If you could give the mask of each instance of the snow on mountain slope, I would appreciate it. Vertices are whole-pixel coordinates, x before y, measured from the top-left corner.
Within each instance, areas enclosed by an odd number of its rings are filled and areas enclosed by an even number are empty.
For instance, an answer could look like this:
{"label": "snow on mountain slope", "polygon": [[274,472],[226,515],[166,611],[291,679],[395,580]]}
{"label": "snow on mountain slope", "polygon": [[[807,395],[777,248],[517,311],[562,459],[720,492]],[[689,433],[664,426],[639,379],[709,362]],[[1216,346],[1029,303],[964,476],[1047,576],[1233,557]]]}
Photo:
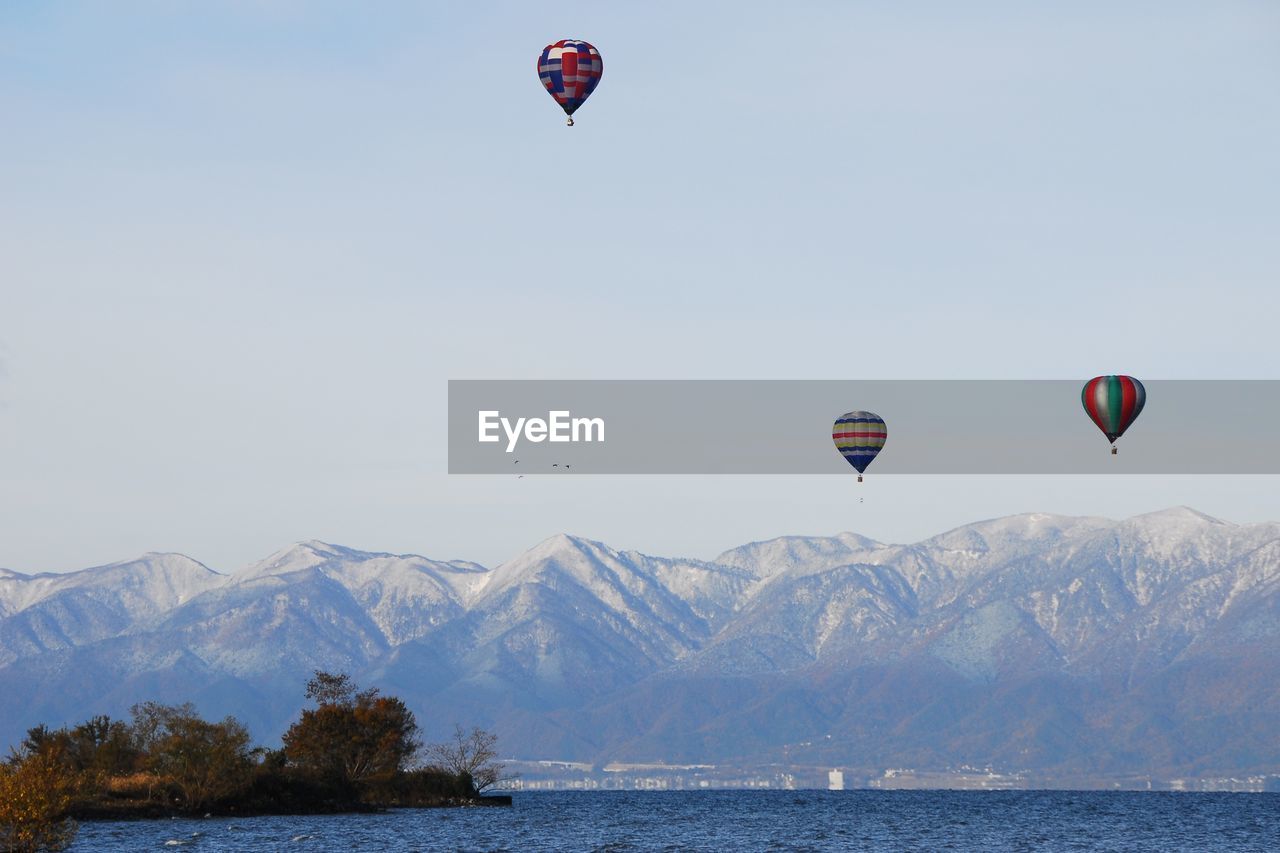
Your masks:
{"label": "snow on mountain slope", "polygon": [[234,575],[237,586],[267,577],[283,578],[295,583],[304,576],[320,575],[331,579],[343,587],[376,624],[390,645],[397,645],[421,636],[461,613],[467,601],[483,587],[489,575],[489,571],[475,563],[459,561],[441,562],[418,556],[365,552],[312,540],[295,544]]}
{"label": "snow on mountain slope", "polygon": [[492,689],[504,685],[523,689],[554,703],[582,692],[593,693],[628,682],[684,656],[700,646],[728,616],[751,578],[737,569],[694,561],[661,559],[632,552],[618,552],[598,542],[560,534],[495,569],[464,617],[445,629],[443,641],[476,680]]}
{"label": "snow on mountain slope", "polygon": [[829,537],[787,536],[740,546],[724,552],[713,561],[718,564],[737,567],[746,571],[759,580],[767,580],[778,575],[791,572],[815,572],[856,562],[875,563],[877,553],[898,549],[852,533],[844,533]]}
{"label": "snow on mountain slope", "polygon": [[387,650],[390,644],[370,613],[360,606],[344,585],[323,573],[304,571],[285,576],[252,578],[210,591],[134,632],[147,635],[153,648],[187,650],[221,671],[238,676],[289,673],[295,678],[316,668],[352,669],[363,666]]}
{"label": "snow on mountain slope", "polygon": [[892,567],[857,564],[836,566],[824,571],[798,570],[796,566],[771,578],[734,619],[686,668],[694,670],[740,674],[794,670],[811,664],[822,657],[861,647],[871,648],[879,640],[892,635],[916,615],[917,598],[901,573]]}
{"label": "snow on mountain slope", "polygon": [[143,615],[167,609],[223,582],[226,578],[185,555],[170,553],[148,553],[138,558],[72,572],[27,575],[7,570],[0,574],[0,616],[6,616],[25,609],[53,596],[78,590],[114,602],[131,614]]}
{"label": "snow on mountain slope", "polygon": [[619,552],[599,542],[561,534],[548,539],[516,558],[496,568],[477,596],[474,604],[480,606],[504,594],[513,587],[533,583],[573,582],[588,590],[609,608],[635,622],[641,613],[692,615],[697,619],[716,620],[728,613],[751,579],[746,573],[725,565],[689,560],[652,557],[632,551]]}
{"label": "snow on mountain slope", "polygon": [[0,665],[25,655],[88,643],[114,636],[225,583],[227,579],[194,560],[179,554],[150,553],[136,559],[64,574],[23,575],[12,571],[0,576]]}
{"label": "snow on mountain slope", "polygon": [[[284,610],[292,614],[294,630],[310,635],[337,627],[363,638],[340,656],[362,659],[459,623],[449,642],[463,643],[473,656],[494,642],[507,649],[508,668],[524,649],[526,672],[554,671],[567,678],[556,642],[611,650],[613,663],[636,672],[672,663],[714,646],[698,663],[719,659],[725,667],[798,665],[837,649],[874,650],[876,642],[900,630],[899,644],[920,645],[962,611],[1004,601],[1032,617],[1066,662],[1100,660],[1120,643],[1134,655],[1141,646],[1165,661],[1258,587],[1275,580],[1274,552],[1280,525],[1235,526],[1182,507],[1121,521],[1029,514],[978,522],[911,545],[887,545],[852,534],[829,537],[784,537],[731,549],[710,563],[618,552],[596,541],[556,535],[492,571],[471,563],[362,551],[315,541],[297,543],[231,576],[221,576],[181,555],[156,555],[66,575],[0,574],[0,662],[135,631],[195,630],[194,625],[240,625],[239,638],[203,628],[212,658],[219,647],[277,637]],[[325,617],[305,630],[307,608]],[[775,644],[763,657],[750,649]],[[1155,647],[1145,638],[1166,634]]]}

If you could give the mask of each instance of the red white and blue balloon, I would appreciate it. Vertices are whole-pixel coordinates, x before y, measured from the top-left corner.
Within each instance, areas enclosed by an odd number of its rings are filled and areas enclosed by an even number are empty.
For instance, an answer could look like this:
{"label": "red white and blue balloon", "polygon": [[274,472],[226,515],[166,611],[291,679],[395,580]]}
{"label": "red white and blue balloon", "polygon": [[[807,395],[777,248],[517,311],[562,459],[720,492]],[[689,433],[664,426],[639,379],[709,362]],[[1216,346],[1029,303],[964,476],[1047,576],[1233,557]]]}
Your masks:
{"label": "red white and blue balloon", "polygon": [[547,46],[540,55],[537,65],[540,81],[569,117],[567,123],[571,127],[574,123],[572,116],[596,88],[601,78],[603,68],[602,59],[597,49],[585,41],[573,39],[562,39]]}

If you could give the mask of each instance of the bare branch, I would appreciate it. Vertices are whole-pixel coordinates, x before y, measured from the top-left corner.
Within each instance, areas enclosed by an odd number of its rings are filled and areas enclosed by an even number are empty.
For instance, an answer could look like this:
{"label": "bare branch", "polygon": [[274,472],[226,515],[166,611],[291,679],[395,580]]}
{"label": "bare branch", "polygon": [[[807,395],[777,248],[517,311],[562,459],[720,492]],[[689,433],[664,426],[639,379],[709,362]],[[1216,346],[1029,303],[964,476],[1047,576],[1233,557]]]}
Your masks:
{"label": "bare branch", "polygon": [[477,793],[481,793],[504,779],[505,765],[497,761],[497,735],[477,727],[467,731],[460,725],[456,724],[452,738],[444,742],[429,745],[426,750],[428,760],[437,768],[468,780]]}

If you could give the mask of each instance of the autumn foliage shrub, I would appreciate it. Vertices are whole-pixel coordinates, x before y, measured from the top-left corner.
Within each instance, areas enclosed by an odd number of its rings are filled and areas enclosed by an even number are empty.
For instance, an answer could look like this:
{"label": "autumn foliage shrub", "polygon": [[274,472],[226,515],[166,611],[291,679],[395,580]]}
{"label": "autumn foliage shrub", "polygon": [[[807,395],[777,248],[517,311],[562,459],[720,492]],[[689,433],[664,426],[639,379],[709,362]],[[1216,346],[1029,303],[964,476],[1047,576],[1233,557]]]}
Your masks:
{"label": "autumn foliage shrub", "polygon": [[0,850],[15,853],[62,850],[71,843],[77,826],[67,817],[77,782],[75,775],[67,770],[66,766],[51,755],[32,754],[15,758],[0,766]]}

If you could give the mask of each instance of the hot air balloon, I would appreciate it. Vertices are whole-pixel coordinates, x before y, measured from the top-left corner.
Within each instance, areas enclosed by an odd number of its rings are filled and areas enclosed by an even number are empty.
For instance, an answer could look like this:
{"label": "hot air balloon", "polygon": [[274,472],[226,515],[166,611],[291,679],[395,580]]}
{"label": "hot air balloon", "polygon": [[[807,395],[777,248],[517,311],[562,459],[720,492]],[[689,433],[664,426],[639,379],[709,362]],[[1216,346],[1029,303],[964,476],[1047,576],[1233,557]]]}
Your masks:
{"label": "hot air balloon", "polygon": [[873,460],[883,447],[887,438],[887,431],[884,420],[873,413],[862,411],[851,411],[840,416],[834,423],[832,434],[835,445],[846,461],[858,471],[858,482],[862,482],[865,469]]}
{"label": "hot air balloon", "polygon": [[584,41],[572,39],[564,39],[550,44],[542,51],[537,64],[538,74],[543,85],[568,116],[567,125],[574,126],[573,114],[585,101],[596,88],[602,75],[602,58],[595,47]]}
{"label": "hot air balloon", "polygon": [[1111,451],[1113,455],[1117,452],[1114,443],[1134,422],[1144,407],[1146,396],[1145,388],[1139,380],[1125,375],[1107,375],[1093,378],[1087,382],[1082,390],[1081,397],[1085,411],[1112,444]]}

